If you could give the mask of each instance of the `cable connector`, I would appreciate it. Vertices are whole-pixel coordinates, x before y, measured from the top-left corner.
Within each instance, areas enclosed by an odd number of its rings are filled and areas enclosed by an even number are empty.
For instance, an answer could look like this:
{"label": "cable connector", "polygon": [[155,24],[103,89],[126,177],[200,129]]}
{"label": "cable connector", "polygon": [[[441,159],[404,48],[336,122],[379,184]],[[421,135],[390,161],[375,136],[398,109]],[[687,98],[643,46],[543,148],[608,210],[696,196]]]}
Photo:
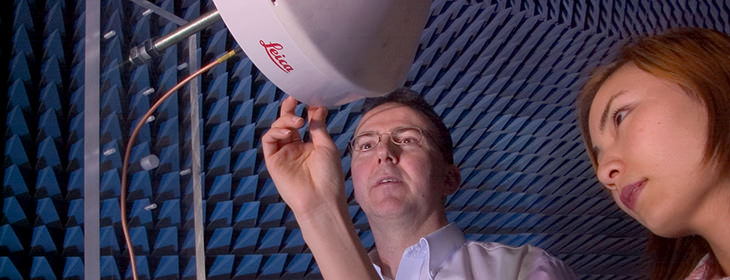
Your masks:
{"label": "cable connector", "polygon": [[154,46],[154,42],[150,39],[148,39],[141,45],[136,47],[132,47],[130,50],[128,60],[129,62],[134,64],[139,65],[143,64],[160,54]]}

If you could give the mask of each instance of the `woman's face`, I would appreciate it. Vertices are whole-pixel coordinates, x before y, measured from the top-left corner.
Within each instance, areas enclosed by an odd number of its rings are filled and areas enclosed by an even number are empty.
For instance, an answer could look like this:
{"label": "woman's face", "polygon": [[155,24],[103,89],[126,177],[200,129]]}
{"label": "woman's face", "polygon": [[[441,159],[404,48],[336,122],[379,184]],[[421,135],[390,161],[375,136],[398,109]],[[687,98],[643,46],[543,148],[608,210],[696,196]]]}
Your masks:
{"label": "woman's face", "polygon": [[597,162],[597,177],[608,188],[618,206],[656,234],[667,237],[674,237],[695,233],[697,224],[706,219],[707,211],[701,210],[718,184],[719,174],[709,164],[705,164],[704,156],[708,127],[707,109],[699,100],[690,96],[678,85],[650,74],[630,63],[619,69],[606,80],[597,93],[590,108],[589,119],[589,129]]}

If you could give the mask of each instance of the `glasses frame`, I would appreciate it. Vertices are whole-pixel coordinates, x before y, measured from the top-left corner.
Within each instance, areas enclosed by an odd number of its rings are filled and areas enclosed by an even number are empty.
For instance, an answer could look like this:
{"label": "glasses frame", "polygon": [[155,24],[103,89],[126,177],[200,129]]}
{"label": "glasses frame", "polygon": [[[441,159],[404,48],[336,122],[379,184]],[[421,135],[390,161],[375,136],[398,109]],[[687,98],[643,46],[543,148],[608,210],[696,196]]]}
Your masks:
{"label": "glasses frame", "polygon": [[[382,136],[387,135],[390,140],[390,142],[398,146],[409,145],[405,143],[400,143],[396,142],[392,136],[393,132],[399,130],[413,129],[417,131],[419,135],[416,145],[420,146],[425,138],[426,134],[424,130],[418,127],[397,127],[388,132],[384,133],[380,133],[373,131],[367,131],[363,133],[358,134],[351,139],[348,143],[348,147],[351,152],[367,152],[371,150],[376,148],[382,141]],[[372,148],[368,150],[362,150],[355,148],[355,140],[359,137],[370,133],[377,134],[378,140]]]}

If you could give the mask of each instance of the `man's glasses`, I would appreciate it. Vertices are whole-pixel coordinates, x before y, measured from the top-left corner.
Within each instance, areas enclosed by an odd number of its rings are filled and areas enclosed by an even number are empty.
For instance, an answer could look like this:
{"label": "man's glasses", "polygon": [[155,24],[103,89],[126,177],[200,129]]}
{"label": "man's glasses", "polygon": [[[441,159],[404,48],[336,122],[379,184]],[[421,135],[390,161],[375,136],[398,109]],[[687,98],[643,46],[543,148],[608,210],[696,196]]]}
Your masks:
{"label": "man's glasses", "polygon": [[424,135],[422,129],[415,127],[401,127],[393,129],[390,133],[382,133],[382,134],[371,131],[364,132],[354,137],[350,142],[350,147],[352,151],[367,152],[374,149],[381,141],[383,136],[389,134],[389,137],[392,143],[402,147],[409,146],[417,146],[421,144]]}

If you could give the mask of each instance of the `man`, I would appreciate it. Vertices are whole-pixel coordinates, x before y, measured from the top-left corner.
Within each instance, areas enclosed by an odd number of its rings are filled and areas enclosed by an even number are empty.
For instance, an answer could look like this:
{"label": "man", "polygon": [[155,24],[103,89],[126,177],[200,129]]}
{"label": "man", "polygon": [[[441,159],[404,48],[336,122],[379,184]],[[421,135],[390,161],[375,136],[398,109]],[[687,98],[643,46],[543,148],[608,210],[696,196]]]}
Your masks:
{"label": "man", "polygon": [[304,120],[293,113],[297,102],[290,97],[282,103],[280,116],[262,139],[266,165],[281,196],[293,211],[307,243],[312,251],[324,277],[330,279],[572,279],[576,276],[559,260],[533,246],[511,247],[502,244],[466,241],[463,233],[455,224],[448,224],[444,203],[446,197],[458,188],[461,180],[459,171],[453,162],[453,148],[449,132],[439,117],[420,95],[406,89],[400,89],[388,95],[367,101],[363,109],[364,114],[350,144],[352,155],[351,168],[355,197],[368,219],[373,235],[376,248],[367,255],[355,232],[347,210],[343,175],[337,150],[328,133],[324,122],[327,112],[325,108],[308,108],[311,142],[303,142],[297,130],[304,125]]}

